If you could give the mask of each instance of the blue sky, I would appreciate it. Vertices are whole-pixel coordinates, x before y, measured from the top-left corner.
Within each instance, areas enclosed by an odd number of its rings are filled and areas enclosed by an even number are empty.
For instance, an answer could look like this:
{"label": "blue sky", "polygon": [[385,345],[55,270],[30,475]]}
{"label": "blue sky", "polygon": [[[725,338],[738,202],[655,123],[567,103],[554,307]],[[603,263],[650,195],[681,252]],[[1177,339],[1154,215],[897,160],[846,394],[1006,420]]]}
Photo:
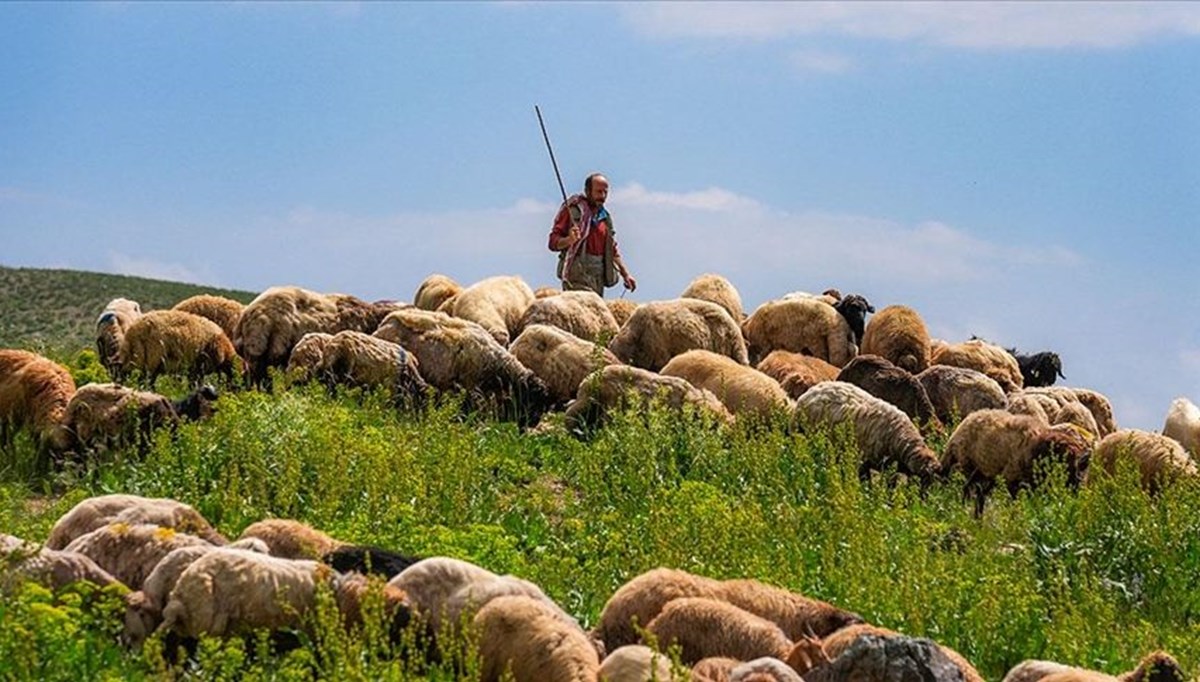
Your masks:
{"label": "blue sky", "polygon": [[603,4],[517,2],[380,4],[0,3],[0,265],[118,272],[254,290],[287,283],[367,297],[409,299],[424,276],[441,271],[466,284],[493,274],[520,274],[535,286],[553,283],[554,256],[544,246],[558,191],[532,106],[544,113],[569,192],[590,170],[603,170],[615,186],[609,202],[625,258],[639,281],[636,300],[671,299],[701,272],[722,272],[738,286],[748,309],[790,291],[834,288],[867,296],[878,308],[898,302],[920,310],[934,335],[955,342],[977,334],[1011,347],[1060,352],[1068,382],[1109,394],[1121,425],[1157,430],[1174,396],[1200,401],[1200,303],[1196,282],[1200,237],[1200,6],[1189,3],[725,3]]}

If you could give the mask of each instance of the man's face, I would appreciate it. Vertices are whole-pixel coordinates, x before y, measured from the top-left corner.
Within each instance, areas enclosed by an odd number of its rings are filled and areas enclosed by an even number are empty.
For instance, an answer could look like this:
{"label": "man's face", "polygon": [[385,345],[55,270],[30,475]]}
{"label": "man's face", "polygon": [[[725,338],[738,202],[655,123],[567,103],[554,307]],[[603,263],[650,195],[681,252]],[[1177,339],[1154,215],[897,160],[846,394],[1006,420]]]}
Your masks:
{"label": "man's face", "polygon": [[608,195],[609,189],[609,182],[602,176],[597,176],[592,179],[588,200],[596,206],[600,206],[604,204]]}

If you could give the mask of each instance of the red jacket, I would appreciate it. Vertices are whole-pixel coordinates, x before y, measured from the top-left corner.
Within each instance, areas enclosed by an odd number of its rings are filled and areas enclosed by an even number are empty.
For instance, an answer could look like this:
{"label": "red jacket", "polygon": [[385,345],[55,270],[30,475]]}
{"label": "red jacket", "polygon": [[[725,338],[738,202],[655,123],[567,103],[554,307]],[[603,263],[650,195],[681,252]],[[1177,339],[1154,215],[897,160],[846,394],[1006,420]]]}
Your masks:
{"label": "red jacket", "polygon": [[[560,251],[555,246],[556,239],[566,237],[572,224],[569,208],[578,201],[585,201],[581,195],[575,195],[567,200],[560,208],[555,218],[548,240],[548,248],[553,251]],[[594,255],[603,255],[606,238],[611,228],[611,217],[604,211],[600,220],[595,221],[585,240],[584,249],[586,253]],[[620,255],[615,239],[614,240],[614,256]]]}

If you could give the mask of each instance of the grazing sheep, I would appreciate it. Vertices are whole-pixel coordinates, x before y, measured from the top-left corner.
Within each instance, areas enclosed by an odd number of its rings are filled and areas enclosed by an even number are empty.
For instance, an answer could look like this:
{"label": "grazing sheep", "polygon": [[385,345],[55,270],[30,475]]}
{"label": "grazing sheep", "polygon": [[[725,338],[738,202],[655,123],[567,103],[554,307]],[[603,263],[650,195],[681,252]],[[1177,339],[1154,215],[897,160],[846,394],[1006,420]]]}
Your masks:
{"label": "grazing sheep", "polygon": [[769,657],[763,657],[739,664],[730,672],[730,682],[805,682],[799,673],[777,658]]}
{"label": "grazing sheep", "polygon": [[363,388],[386,387],[398,398],[419,400],[424,397],[427,385],[418,370],[418,359],[399,344],[358,331],[341,331],[334,335],[324,346],[320,373],[330,386],[341,385]]}
{"label": "grazing sheep", "polygon": [[164,556],[177,548],[195,545],[212,546],[206,540],[168,528],[149,524],[130,525],[122,522],[116,522],[99,528],[75,539],[67,545],[64,551],[81,553],[89,557],[107,572],[133,590],[140,590],[145,579]]}
{"label": "grazing sheep", "polygon": [[46,546],[52,549],[63,549],[75,539],[111,523],[123,523],[129,525],[150,524],[172,529],[201,538],[214,545],[225,545],[228,541],[214,529],[208,521],[189,505],[167,498],[151,498],[122,494],[113,494],[88,498],[78,503],[55,523],[50,532]]}
{"label": "grazing sheep", "polygon": [[1173,657],[1162,651],[1156,651],[1146,656],[1135,669],[1117,676],[1113,676],[1098,672],[1047,661],[1029,660],[1022,662],[1009,671],[1002,682],[1183,682],[1189,678]]}
{"label": "grazing sheep", "polygon": [[144,451],[150,444],[153,430],[164,426],[174,429],[181,419],[196,420],[210,416],[215,412],[216,389],[206,385],[180,401],[173,401],[156,393],[139,391],[112,383],[85,385],[77,391],[68,403],[64,425],[74,436],[79,451],[83,452],[124,446],[135,442]]}
{"label": "grazing sheep", "polygon": [[[834,662],[853,647],[859,639],[869,637],[888,639],[905,637],[900,633],[874,625],[863,623],[850,626],[834,632],[823,639],[823,649],[828,658]],[[937,648],[958,668],[966,682],[985,682],[983,678],[969,661],[956,651],[938,643]],[[825,679],[824,676],[814,674],[812,679]]]}
{"label": "grazing sheep", "polygon": [[523,315],[536,299],[532,290],[521,278],[514,276],[495,276],[480,281],[466,288],[440,306],[438,310],[460,318],[475,322],[487,330],[501,346],[507,347],[511,338],[520,332],[519,325]]}
{"label": "grazing sheep", "polygon": [[930,365],[930,337],[924,321],[915,310],[901,305],[891,305],[884,308],[874,315],[866,326],[860,353],[880,356],[914,375],[923,371]]}
{"label": "grazing sheep", "polygon": [[623,327],[636,310],[640,304],[629,299],[620,298],[614,299],[605,299],[606,308],[608,307],[619,327]]}
{"label": "grazing sheep", "polygon": [[883,471],[894,464],[900,473],[918,477],[925,486],[940,472],[939,458],[925,443],[917,428],[905,413],[898,408],[852,384],[836,381],[817,384],[798,399],[794,412],[794,421],[801,429],[834,428],[846,422],[852,426],[862,459],[859,472],[862,477],[872,470]]}
{"label": "grazing sheep", "polygon": [[4,592],[9,575],[36,582],[52,589],[57,590],[80,581],[88,581],[100,587],[105,587],[119,582],[116,578],[102,568],[88,556],[78,553],[39,547],[14,536],[0,534],[0,593]]}
{"label": "grazing sheep", "polygon": [[1081,669],[1055,662],[1029,659],[1022,662],[1010,669],[1001,682],[1036,682],[1052,674],[1064,672],[1083,672]]}
{"label": "grazing sheep", "polygon": [[444,621],[454,626],[471,619],[481,609],[493,600],[508,596],[521,596],[530,598],[540,602],[562,622],[579,630],[579,623],[551,599],[535,583],[510,575],[503,575],[488,579],[468,582],[450,595],[444,606]]}
{"label": "grazing sheep", "polygon": [[708,657],[699,661],[691,667],[691,678],[693,682],[730,682],[732,671],[743,663],[737,659],[726,657]]}
{"label": "grazing sheep", "polygon": [[701,275],[692,280],[679,298],[690,298],[704,300],[718,304],[727,311],[737,324],[741,324],[745,317],[740,295],[732,283],[723,276],[709,273]]}
{"label": "grazing sheep", "polygon": [[126,330],[143,314],[138,302],[123,298],[116,298],[108,303],[97,319],[96,326],[96,346],[99,361],[112,376],[119,364],[119,352]]}
{"label": "grazing sheep", "polygon": [[184,570],[202,556],[214,551],[249,551],[269,554],[269,548],[260,540],[252,538],[221,547],[206,545],[190,545],[175,549],[163,556],[146,577],[139,591],[129,593],[125,596],[126,610],[124,618],[124,636],[127,643],[138,648],[162,621],[162,610],[166,605],[170,593]]}
{"label": "grazing sheep", "polygon": [[757,364],[757,369],[778,381],[790,398],[794,399],[798,398],[811,387],[823,381],[835,381],[840,371],[839,368],[819,358],[783,350],[776,350],[771,352]]}
{"label": "grazing sheep", "polygon": [[172,309],[194,314],[212,321],[219,326],[228,338],[232,339],[235,333],[238,321],[245,306],[238,301],[219,296],[204,294],[200,294],[185,299],[176,304]]}
{"label": "grazing sheep", "polygon": [[705,350],[692,350],[673,357],[661,370],[662,376],[675,376],[686,380],[695,387],[712,391],[731,413],[740,418],[769,419],[772,415],[786,412],[791,406],[791,401],[779,383],[767,374],[722,355]]}
{"label": "grazing sheep", "polygon": [[939,345],[932,349],[931,363],[937,365],[947,365],[967,368],[982,372],[995,380],[1006,394],[1023,387],[1023,378],[1015,358],[1001,347],[980,339],[972,339],[962,343]]}
{"label": "grazing sheep", "polygon": [[627,645],[617,649],[603,659],[598,672],[598,679],[603,682],[666,682],[673,681],[670,659],[644,645]]}
{"label": "grazing sheep", "polygon": [[454,280],[446,275],[438,274],[431,274],[422,281],[414,295],[413,304],[417,308],[431,311],[436,310],[446,301],[462,291],[462,287]]}
{"label": "grazing sheep", "polygon": [[838,608],[833,605],[754,580],[735,580],[721,581],[670,568],[657,568],[635,577],[623,585],[611,596],[601,612],[595,633],[610,650],[636,642],[638,638],[634,623],[643,628],[672,600],[688,597],[722,600],[771,621],[780,627],[790,640],[800,640],[811,632],[820,637],[862,620],[858,615]]}
{"label": "grazing sheep", "polygon": [[564,293],[561,288],[549,286],[541,286],[533,290],[536,299],[541,299],[556,296]]}
{"label": "grazing sheep", "polygon": [[1041,389],[1032,389],[1049,391],[1062,390],[1070,391],[1080,403],[1084,405],[1093,415],[1099,430],[1098,435],[1103,437],[1116,431],[1117,427],[1114,417],[1112,405],[1106,396],[1096,391],[1082,388],[1067,388],[1049,387]]}
{"label": "grazing sheep", "polygon": [[684,379],[663,376],[651,371],[624,365],[610,365],[590,374],[581,382],[576,398],[565,411],[565,422],[568,429],[578,433],[584,433],[599,425],[613,409],[645,406],[655,400],[662,400],[666,407],[677,413],[684,412],[687,406],[699,413],[706,414],[715,420],[729,424],[733,423],[733,417],[716,396],[709,391],[694,387]]}
{"label": "grazing sheep", "polygon": [[1008,395],[1008,402],[1007,411],[1015,415],[1022,415],[1034,418],[1048,427],[1051,423],[1050,414],[1056,414],[1058,409],[1057,403],[1047,396],[1040,396],[1021,390]]}
{"label": "grazing sheep", "polygon": [[[557,403],[564,404],[576,395],[580,384],[587,375],[605,366],[621,364],[608,349],[586,340],[560,328],[541,324],[532,324],[525,327],[513,342],[509,351],[522,365],[530,369],[542,380]],[[600,298],[593,292],[567,292],[562,295],[583,293]]]}
{"label": "grazing sheep", "polygon": [[728,657],[743,661],[769,656],[779,658],[785,657],[793,646],[792,642],[775,623],[721,600],[701,597],[683,597],[668,602],[646,627],[647,632],[655,637],[659,647],[663,649],[676,645],[681,647],[680,661],[691,666],[706,657]]}
{"label": "grazing sheep", "polygon": [[677,299],[647,303],[639,306],[609,344],[609,349],[621,360],[633,366],[657,372],[673,357],[689,350],[702,349],[728,356],[741,364],[747,364],[747,350],[738,325],[725,309],[714,303],[693,299]]}
{"label": "grazing sheep", "polygon": [[600,663],[596,650],[581,630],[563,622],[543,602],[523,596],[505,596],[494,599],[477,613],[473,625],[479,633],[480,682],[496,682],[511,672],[514,682],[595,682],[598,678]]}
{"label": "grazing sheep", "polygon": [[1008,407],[1008,399],[998,383],[983,373],[970,369],[945,365],[931,365],[915,377],[925,390],[939,421],[945,424],[950,424],[977,410],[984,409],[1004,409]]}
{"label": "grazing sheep", "polygon": [[390,303],[369,303],[345,294],[323,294],[292,286],[269,288],[258,296],[243,310],[232,341],[238,353],[245,361],[247,374],[252,385],[265,386],[269,367],[285,367],[294,347],[304,335],[310,332],[323,332],[331,334],[346,330],[372,333],[386,315],[396,310],[398,305]]}
{"label": "grazing sheep", "polygon": [[238,359],[231,341],[215,322],[190,313],[172,310],[147,312],[127,330],[121,350],[117,381],[121,383],[132,370],[140,370],[143,384],[153,389],[160,374],[186,374],[195,386],[199,386],[209,373],[221,373],[231,384]]}
{"label": "grazing sheep", "polygon": [[528,307],[517,326],[517,334],[535,324],[548,325],[566,331],[579,338],[592,342],[609,339],[618,332],[619,326],[602,298],[593,291],[569,291],[549,297],[537,299]]}
{"label": "grazing sheep", "polygon": [[409,567],[417,563],[421,558],[403,554],[375,546],[355,545],[342,545],[321,556],[320,560],[329,565],[340,573],[356,572],[366,575],[377,575],[387,579],[391,579]]}
{"label": "grazing sheep", "polygon": [[1162,434],[1177,441],[1189,452],[1195,457],[1200,457],[1200,409],[1186,397],[1177,397],[1172,403],[1167,414]]}
{"label": "grazing sheep", "polygon": [[268,547],[272,556],[290,559],[316,560],[346,544],[302,522],[288,519],[266,519],[251,524],[244,529],[237,540],[256,538],[263,541]]}
{"label": "grazing sheep", "polygon": [[1151,653],[1144,657],[1135,669],[1121,675],[1119,679],[1123,682],[1184,682],[1188,677],[1174,657],[1163,651],[1159,650]]}
{"label": "grazing sheep", "polygon": [[[157,630],[189,638],[246,633],[259,628],[275,629],[305,626],[305,615],[315,606],[318,586],[323,583],[331,587],[346,626],[356,625],[361,619],[361,600],[367,589],[366,579],[358,575],[340,576],[324,565],[314,561],[286,559],[254,552],[222,551],[208,553],[194,561],[180,574],[163,610],[163,621]],[[389,634],[395,639],[408,623],[411,611],[404,592],[384,586],[383,594],[385,609],[390,620]]]}
{"label": "grazing sheep", "polygon": [[851,326],[835,307],[817,299],[770,300],[759,306],[742,324],[751,363],[757,364],[769,353],[775,350],[784,350],[813,356],[841,368],[858,352]]}
{"label": "grazing sheep", "polygon": [[1196,464],[1177,441],[1166,436],[1135,429],[1122,429],[1106,436],[1096,445],[1092,461],[1108,474],[1114,473],[1118,460],[1129,459],[1138,467],[1142,487],[1153,495],[1163,486],[1179,478],[1195,479],[1200,473]]}
{"label": "grazing sheep", "polygon": [[305,383],[318,378],[324,365],[325,352],[329,342],[333,339],[333,335],[325,332],[311,332],[302,336],[290,353],[287,364],[286,373],[294,383]]}
{"label": "grazing sheep", "polygon": [[72,446],[72,435],[62,424],[68,404],[76,389],[74,381],[67,369],[55,362],[34,353],[16,350],[0,350],[0,447],[11,447],[16,431],[27,427],[33,436],[40,452],[62,453]]}
{"label": "grazing sheep", "polygon": [[399,589],[407,594],[414,610],[429,626],[436,633],[441,631],[443,621],[448,611],[448,603],[453,595],[469,585],[490,582],[499,578],[497,574],[469,562],[448,557],[432,557],[416,562],[389,580],[388,585]]}
{"label": "grazing sheep", "polygon": [[1029,355],[1019,353],[1016,348],[1006,349],[1016,360],[1023,379],[1023,386],[1028,387],[1047,387],[1053,385],[1057,378],[1066,378],[1062,373],[1062,367],[1061,360],[1057,353],[1045,351]]}
{"label": "grazing sheep", "polygon": [[416,356],[422,377],[433,387],[442,391],[466,391],[470,400],[480,399],[497,403],[506,410],[502,416],[516,419],[522,428],[536,424],[543,412],[553,404],[554,399],[545,383],[500,344],[482,327],[472,322],[437,312],[408,309],[394,312],[386,318],[375,333],[376,337],[399,344]]}
{"label": "grazing sheep", "polygon": [[907,370],[893,364],[887,359],[877,355],[861,354],[852,359],[841,371],[835,380],[853,384],[899,408],[912,419],[922,426],[929,425],[934,431],[940,428],[933,406],[921,382]]}
{"label": "grazing sheep", "polygon": [[1076,486],[1082,481],[1087,466],[1090,443],[1071,427],[1050,427],[1034,417],[1012,414],[1003,410],[981,410],[972,413],[960,423],[946,444],[943,456],[943,469],[955,467],[963,471],[966,481],[963,491],[964,498],[974,490],[976,515],[981,517],[986,499],[999,476],[1014,497],[1021,488],[1033,488],[1039,485],[1045,463],[1053,461],[1065,464],[1069,485]]}

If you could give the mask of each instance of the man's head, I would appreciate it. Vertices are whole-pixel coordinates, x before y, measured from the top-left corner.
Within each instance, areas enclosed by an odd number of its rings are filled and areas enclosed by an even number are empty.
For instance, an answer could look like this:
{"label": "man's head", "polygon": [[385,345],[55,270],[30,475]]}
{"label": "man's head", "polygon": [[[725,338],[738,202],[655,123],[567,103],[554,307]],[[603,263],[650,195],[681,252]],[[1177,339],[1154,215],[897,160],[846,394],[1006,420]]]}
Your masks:
{"label": "man's head", "polygon": [[592,173],[585,178],[584,185],[584,195],[591,204],[598,207],[603,205],[606,200],[609,189],[609,182],[603,174],[599,173]]}

